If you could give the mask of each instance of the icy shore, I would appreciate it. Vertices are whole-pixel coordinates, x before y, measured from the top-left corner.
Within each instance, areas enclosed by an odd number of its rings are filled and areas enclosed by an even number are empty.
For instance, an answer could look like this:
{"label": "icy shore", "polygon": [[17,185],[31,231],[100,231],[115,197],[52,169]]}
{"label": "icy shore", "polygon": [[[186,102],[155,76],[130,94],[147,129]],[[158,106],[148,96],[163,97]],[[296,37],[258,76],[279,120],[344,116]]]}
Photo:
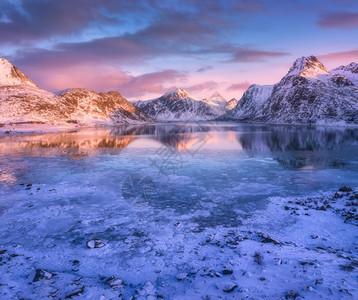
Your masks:
{"label": "icy shore", "polygon": [[[309,197],[275,197],[267,199],[267,206],[249,217],[242,220],[242,225],[237,227],[199,228],[195,222],[195,212],[190,212],[179,219],[165,211],[150,212],[146,206],[133,207],[131,216],[117,216],[107,211],[107,218],[103,217],[100,205],[97,213],[90,218],[86,216],[86,206],[82,211],[74,210],[71,200],[51,202],[46,206],[40,206],[34,199],[45,192],[51,198],[68,199],[73,190],[64,193],[59,189],[44,191],[45,186],[25,184],[18,187],[17,194],[29,201],[20,201],[9,209],[4,201],[0,203],[0,211],[2,222],[0,257],[0,299],[59,299],[68,298],[77,299],[209,299],[353,299],[358,297],[357,280],[358,258],[357,254],[358,190],[347,187]],[[117,203],[112,207],[121,210]]]}

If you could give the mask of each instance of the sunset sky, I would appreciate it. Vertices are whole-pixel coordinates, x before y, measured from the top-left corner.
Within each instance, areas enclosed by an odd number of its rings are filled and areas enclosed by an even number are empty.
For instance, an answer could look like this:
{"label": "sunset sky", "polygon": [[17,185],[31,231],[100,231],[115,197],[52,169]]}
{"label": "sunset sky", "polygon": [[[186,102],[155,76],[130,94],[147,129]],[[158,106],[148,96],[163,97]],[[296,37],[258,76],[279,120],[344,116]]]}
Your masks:
{"label": "sunset sky", "polygon": [[269,1],[197,0],[159,1],[79,0],[65,1],[25,0],[1,0],[0,5],[0,56],[9,59],[42,88],[54,91],[72,87],[82,87],[97,91],[117,90],[130,100],[154,98],[176,87],[184,87],[197,98],[207,97],[217,90],[227,98],[239,98],[250,84],[269,84],[277,82],[287,71],[297,57],[316,54],[327,67],[331,68],[354,61],[358,62],[358,0],[290,1],[285,0]]}

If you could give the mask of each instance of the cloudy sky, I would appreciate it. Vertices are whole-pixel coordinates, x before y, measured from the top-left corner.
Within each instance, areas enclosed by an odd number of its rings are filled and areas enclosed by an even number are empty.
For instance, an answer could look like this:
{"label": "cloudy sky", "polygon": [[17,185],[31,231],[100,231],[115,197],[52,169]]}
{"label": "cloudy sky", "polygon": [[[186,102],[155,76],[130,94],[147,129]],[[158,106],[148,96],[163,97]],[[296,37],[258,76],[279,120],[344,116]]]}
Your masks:
{"label": "cloudy sky", "polygon": [[217,90],[227,98],[239,98],[250,84],[269,84],[277,82],[287,71],[297,57],[315,54],[329,69],[358,59],[358,0],[299,0],[295,1],[279,0],[234,0],[180,0],[176,1],[150,0],[1,0],[0,5],[0,56],[9,59],[41,87],[53,91],[57,91],[71,87],[82,87],[97,91],[117,90],[130,100],[153,98],[176,87],[185,87],[197,98],[207,97]]}

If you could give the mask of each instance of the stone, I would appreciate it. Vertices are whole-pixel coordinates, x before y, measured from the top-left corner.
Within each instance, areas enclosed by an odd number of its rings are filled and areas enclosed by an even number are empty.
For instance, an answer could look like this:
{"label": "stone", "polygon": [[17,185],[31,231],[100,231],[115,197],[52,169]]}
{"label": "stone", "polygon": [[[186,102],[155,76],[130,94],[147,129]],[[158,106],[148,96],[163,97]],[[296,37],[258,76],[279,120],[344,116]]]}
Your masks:
{"label": "stone", "polygon": [[222,274],[225,275],[229,275],[233,274],[233,270],[232,269],[228,269],[226,268],[222,270]]}
{"label": "stone", "polygon": [[36,269],[35,275],[33,279],[33,282],[40,281],[38,280],[43,279],[50,280],[53,276],[57,275],[55,274],[43,269]]}
{"label": "stone", "polygon": [[298,293],[292,290],[290,290],[290,291],[286,293],[285,298],[286,299],[296,299],[299,295]]}
{"label": "stone", "polygon": [[80,287],[73,290],[68,293],[67,294],[65,297],[65,299],[70,299],[75,296],[78,296],[84,292],[84,286],[80,286]]}
{"label": "stone", "polygon": [[177,280],[181,281],[188,277],[188,274],[186,273],[180,273],[176,275]]}
{"label": "stone", "polygon": [[237,284],[233,282],[218,282],[216,285],[218,289],[223,291],[227,293],[229,293],[233,291],[237,288]]}
{"label": "stone", "polygon": [[93,239],[88,241],[87,240],[86,244],[89,249],[100,248],[104,247],[105,245],[106,244],[99,239]]}
{"label": "stone", "polygon": [[110,280],[109,279],[108,283],[110,287],[114,287],[121,286],[124,284],[123,280],[119,278],[115,279],[117,278],[114,278]]}
{"label": "stone", "polygon": [[343,192],[351,192],[352,190],[352,188],[350,187],[344,186],[338,189],[340,190],[338,191]]}
{"label": "stone", "polygon": [[266,243],[270,243],[279,244],[281,243],[277,240],[271,237],[270,236],[259,232],[259,233],[256,234],[262,239],[262,242]]}
{"label": "stone", "polygon": [[263,257],[260,253],[256,252],[255,253],[253,256],[254,260],[257,264],[261,265],[263,260]]}
{"label": "stone", "polygon": [[343,196],[343,194],[337,192],[334,194],[334,198],[342,198]]}

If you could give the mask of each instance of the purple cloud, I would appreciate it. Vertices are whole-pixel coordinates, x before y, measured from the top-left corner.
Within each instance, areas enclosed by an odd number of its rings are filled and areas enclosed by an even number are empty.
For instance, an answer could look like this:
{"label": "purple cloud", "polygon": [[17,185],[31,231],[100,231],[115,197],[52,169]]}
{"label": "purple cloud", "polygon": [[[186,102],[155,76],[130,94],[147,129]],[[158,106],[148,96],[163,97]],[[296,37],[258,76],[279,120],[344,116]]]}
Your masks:
{"label": "purple cloud", "polygon": [[234,6],[237,11],[247,13],[258,13],[263,12],[267,10],[263,5],[257,1],[253,2],[253,1],[246,0],[242,0],[235,3],[235,6]]}
{"label": "purple cloud", "polygon": [[196,72],[201,73],[207,71],[211,69],[213,69],[213,67],[209,65],[207,66],[205,66],[198,69],[197,70]]}
{"label": "purple cloud", "polygon": [[149,93],[164,93],[166,90],[163,83],[171,82],[179,80],[181,81],[185,81],[186,75],[180,72],[173,70],[163,70],[165,71],[149,73],[135,77],[131,76],[129,81],[119,85],[118,87],[122,94],[126,97],[139,97]]}
{"label": "purple cloud", "polygon": [[270,51],[260,50],[245,48],[237,48],[237,49],[233,51],[232,56],[233,54],[233,58],[228,62],[255,62],[264,61],[269,58],[275,58],[289,55],[289,53],[283,52]]}
{"label": "purple cloud", "polygon": [[334,28],[345,29],[350,29],[357,28],[358,26],[358,11],[356,12],[342,12],[332,13],[321,16],[319,20],[316,22],[322,27]]}
{"label": "purple cloud", "polygon": [[69,35],[89,26],[92,22],[113,23],[114,20],[102,13],[103,4],[111,1],[82,0],[76,1],[53,1],[31,0],[17,2],[4,1],[0,5],[1,16],[8,22],[0,22],[0,41],[6,43],[8,42],[17,44],[22,41],[33,41],[61,35]]}

